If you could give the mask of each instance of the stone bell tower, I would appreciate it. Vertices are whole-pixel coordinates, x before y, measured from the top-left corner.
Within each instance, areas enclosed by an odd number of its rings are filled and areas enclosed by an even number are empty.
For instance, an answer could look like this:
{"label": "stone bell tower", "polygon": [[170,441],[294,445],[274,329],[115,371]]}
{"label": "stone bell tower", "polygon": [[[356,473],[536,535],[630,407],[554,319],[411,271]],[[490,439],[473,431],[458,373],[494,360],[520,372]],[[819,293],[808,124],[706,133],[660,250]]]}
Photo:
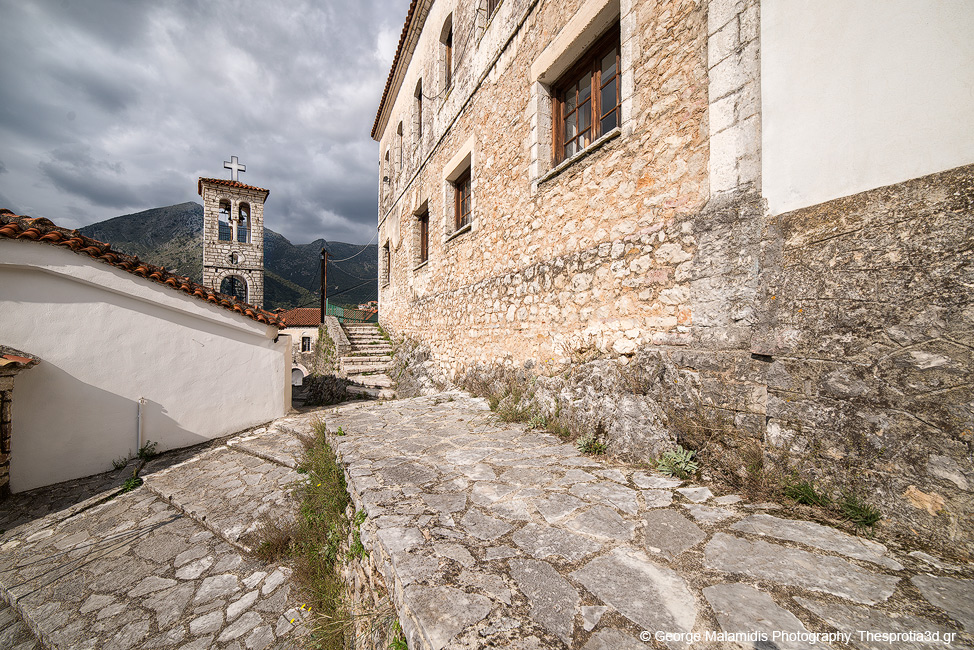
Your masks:
{"label": "stone bell tower", "polygon": [[263,251],[263,205],[270,191],[238,182],[238,172],[247,170],[233,155],[230,162],[225,162],[224,167],[231,170],[231,179],[198,178],[198,191],[203,201],[204,212],[203,237],[203,285],[259,307],[263,307]]}

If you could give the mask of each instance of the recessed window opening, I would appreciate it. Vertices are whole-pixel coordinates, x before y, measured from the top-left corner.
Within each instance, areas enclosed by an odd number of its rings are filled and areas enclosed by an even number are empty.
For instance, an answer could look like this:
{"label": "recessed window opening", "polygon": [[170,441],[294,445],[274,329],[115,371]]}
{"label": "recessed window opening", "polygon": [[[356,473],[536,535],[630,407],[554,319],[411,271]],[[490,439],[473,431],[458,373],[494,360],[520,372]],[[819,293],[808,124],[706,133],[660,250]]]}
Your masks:
{"label": "recessed window opening", "polygon": [[453,79],[453,36],[452,13],[445,22],[442,30],[440,39],[443,55],[443,89],[445,90],[451,87]]}
{"label": "recessed window opening", "polygon": [[471,194],[472,182],[470,169],[468,168],[453,182],[454,190],[454,198],[455,230],[458,230],[470,224],[472,213],[472,198]]}
{"label": "recessed window opening", "polygon": [[218,240],[223,241],[232,241],[232,229],[230,223],[231,203],[227,200],[220,200],[219,204],[218,225]]}
{"label": "recessed window opening", "polygon": [[502,0],[486,0],[486,12],[488,19],[495,13],[497,9],[500,5]]}
{"label": "recessed window opening", "polygon": [[416,120],[415,129],[418,141],[419,139],[420,142],[423,134],[423,86],[421,78],[417,84],[414,95],[415,99],[415,108]]}
{"label": "recessed window opening", "polygon": [[596,43],[569,72],[564,75],[555,86],[553,112],[553,157],[556,164],[583,150],[593,142],[619,125],[620,95],[620,61],[619,30],[617,25]]}
{"label": "recessed window opening", "polygon": [[398,173],[401,173],[405,164],[404,153],[404,137],[403,123],[400,121],[397,128],[397,136],[398,146],[397,163]]}
{"label": "recessed window opening", "polygon": [[237,225],[237,241],[241,243],[250,243],[251,239],[251,224],[250,207],[248,203],[241,203],[239,209],[239,217]]}
{"label": "recessed window opening", "polygon": [[390,281],[390,265],[391,261],[390,252],[390,245],[387,241],[381,249],[381,257],[380,261],[381,265],[380,274],[381,272],[380,278],[383,284],[388,284]]}
{"label": "recessed window opening", "polygon": [[429,211],[427,207],[417,215],[419,235],[419,252],[418,259],[419,263],[423,263],[429,260]]}
{"label": "recessed window opening", "polygon": [[311,352],[311,336],[303,336],[301,342],[301,352]]}

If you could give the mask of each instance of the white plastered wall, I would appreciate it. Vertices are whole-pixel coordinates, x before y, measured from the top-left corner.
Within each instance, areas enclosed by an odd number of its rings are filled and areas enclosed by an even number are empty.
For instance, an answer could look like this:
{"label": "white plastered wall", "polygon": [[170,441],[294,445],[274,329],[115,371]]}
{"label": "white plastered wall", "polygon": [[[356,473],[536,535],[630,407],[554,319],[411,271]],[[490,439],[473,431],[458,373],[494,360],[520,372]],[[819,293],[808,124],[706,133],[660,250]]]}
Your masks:
{"label": "white plastered wall", "polygon": [[974,162],[974,3],[969,0],[817,0],[813,2],[766,0],[761,4],[762,185],[772,215]]}
{"label": "white plastered wall", "polygon": [[41,363],[17,376],[13,398],[13,431],[11,449],[11,490],[16,492],[109,470],[114,459],[132,456],[136,452],[138,401],[144,396],[143,441],[156,442],[160,451],[199,443],[280,417],[290,405],[290,337],[277,335],[277,329],[66,249],[33,242],[0,240],[0,328],[3,343],[40,357]]}

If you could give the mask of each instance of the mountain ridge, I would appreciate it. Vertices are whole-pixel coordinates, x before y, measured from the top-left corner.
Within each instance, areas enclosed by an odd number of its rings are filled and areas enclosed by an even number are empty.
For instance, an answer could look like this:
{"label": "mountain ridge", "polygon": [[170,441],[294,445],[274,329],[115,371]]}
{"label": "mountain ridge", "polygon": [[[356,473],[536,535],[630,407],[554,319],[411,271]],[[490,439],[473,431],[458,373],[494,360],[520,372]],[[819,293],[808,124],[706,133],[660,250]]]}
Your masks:
{"label": "mountain ridge", "polygon": [[[350,306],[377,298],[377,245],[358,245],[318,239],[307,244],[293,244],[285,236],[264,227],[264,308],[269,310],[302,306],[317,306],[320,280],[320,249],[324,246],[331,257],[347,261],[335,263],[329,262],[328,285],[329,303]],[[198,282],[202,281],[202,250],[203,206],[192,201],[115,217],[80,228],[81,234],[109,243],[117,250],[138,256],[146,261],[166,268]]]}

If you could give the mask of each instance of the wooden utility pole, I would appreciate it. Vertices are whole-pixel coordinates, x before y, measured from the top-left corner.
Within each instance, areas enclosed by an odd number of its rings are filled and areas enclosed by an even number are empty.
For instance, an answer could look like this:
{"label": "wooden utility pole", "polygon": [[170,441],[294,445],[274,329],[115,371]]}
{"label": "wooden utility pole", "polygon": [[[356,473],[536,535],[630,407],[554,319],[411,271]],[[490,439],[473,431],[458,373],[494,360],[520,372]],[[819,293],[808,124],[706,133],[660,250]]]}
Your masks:
{"label": "wooden utility pole", "polygon": [[320,323],[324,323],[327,300],[326,294],[327,292],[327,260],[328,254],[325,248],[321,247],[321,275],[320,279],[321,283],[320,300]]}

